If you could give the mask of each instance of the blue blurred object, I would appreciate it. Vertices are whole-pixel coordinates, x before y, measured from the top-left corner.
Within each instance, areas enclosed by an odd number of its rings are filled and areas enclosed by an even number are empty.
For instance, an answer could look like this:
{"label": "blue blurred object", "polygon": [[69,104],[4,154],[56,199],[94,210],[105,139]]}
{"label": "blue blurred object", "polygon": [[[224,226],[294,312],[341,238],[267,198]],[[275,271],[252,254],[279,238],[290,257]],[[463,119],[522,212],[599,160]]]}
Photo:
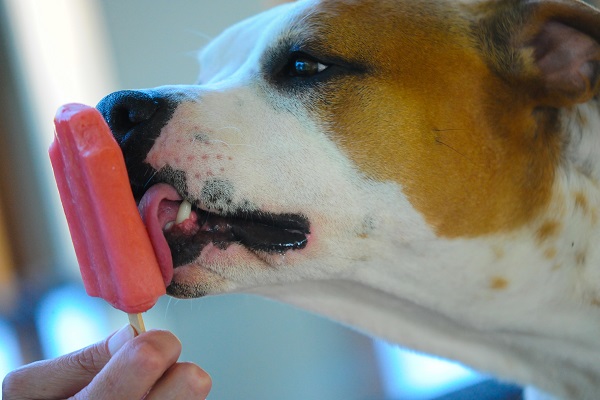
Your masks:
{"label": "blue blurred object", "polygon": [[51,291],[41,300],[36,316],[36,321],[44,358],[53,358],[87,346],[108,336],[111,332],[110,325],[106,314],[106,307],[102,300],[89,297],[80,285],[71,284],[58,287]]}
{"label": "blue blurred object", "polygon": [[16,333],[7,322],[0,318],[0,379],[1,379],[12,370],[18,367],[22,364],[20,349]]}
{"label": "blue blurred object", "polygon": [[487,379],[458,363],[444,360],[406,350],[382,341],[375,341],[375,349],[379,359],[382,377],[382,382],[387,398],[392,399],[415,400],[426,400],[441,396]]}

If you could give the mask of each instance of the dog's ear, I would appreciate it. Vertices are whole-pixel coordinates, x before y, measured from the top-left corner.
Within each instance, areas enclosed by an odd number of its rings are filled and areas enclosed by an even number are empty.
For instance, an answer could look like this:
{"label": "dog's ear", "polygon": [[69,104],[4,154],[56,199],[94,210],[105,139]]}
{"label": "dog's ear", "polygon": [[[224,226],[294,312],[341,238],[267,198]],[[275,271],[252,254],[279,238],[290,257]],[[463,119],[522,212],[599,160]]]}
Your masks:
{"label": "dog's ear", "polygon": [[496,71],[528,92],[538,104],[545,106],[562,107],[585,102],[598,94],[600,90],[600,11],[578,0],[518,0],[496,1],[492,0],[479,8],[479,13],[485,15],[479,22],[477,31],[483,48]]}

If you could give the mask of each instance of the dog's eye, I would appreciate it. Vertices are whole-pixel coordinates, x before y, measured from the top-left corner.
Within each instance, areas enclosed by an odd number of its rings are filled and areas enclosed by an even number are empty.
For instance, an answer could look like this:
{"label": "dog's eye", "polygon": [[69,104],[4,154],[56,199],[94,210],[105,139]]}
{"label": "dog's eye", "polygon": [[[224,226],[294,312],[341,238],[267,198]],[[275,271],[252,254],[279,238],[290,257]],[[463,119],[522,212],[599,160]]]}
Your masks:
{"label": "dog's eye", "polygon": [[287,66],[287,72],[289,76],[294,77],[311,77],[327,69],[329,66],[322,63],[304,54],[298,53],[293,55],[289,60]]}

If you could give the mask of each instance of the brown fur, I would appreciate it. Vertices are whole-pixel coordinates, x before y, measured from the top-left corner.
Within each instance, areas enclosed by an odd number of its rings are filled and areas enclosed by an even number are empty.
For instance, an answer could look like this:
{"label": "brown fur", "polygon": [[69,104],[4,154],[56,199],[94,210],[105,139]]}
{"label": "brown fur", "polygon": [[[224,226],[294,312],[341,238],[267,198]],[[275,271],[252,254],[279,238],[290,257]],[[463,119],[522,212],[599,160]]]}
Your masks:
{"label": "brown fur", "polygon": [[[556,110],[542,107],[517,84],[506,79],[493,69],[494,62],[477,41],[476,25],[467,12],[460,14],[439,2],[402,3],[386,1],[324,3],[317,13],[320,23],[312,34],[323,53],[344,50],[344,56],[372,71],[366,77],[360,74],[337,83],[343,87],[324,92],[320,100],[329,106],[316,108],[330,112],[319,117],[336,127],[338,143],[361,169],[374,179],[399,181],[412,203],[441,236],[474,236],[516,228],[535,218],[548,203],[556,167],[560,156],[561,140],[558,131]],[[368,43],[354,33],[371,31]],[[501,59],[510,55],[497,50],[493,56]],[[362,7],[370,7],[369,12],[360,11]]]}

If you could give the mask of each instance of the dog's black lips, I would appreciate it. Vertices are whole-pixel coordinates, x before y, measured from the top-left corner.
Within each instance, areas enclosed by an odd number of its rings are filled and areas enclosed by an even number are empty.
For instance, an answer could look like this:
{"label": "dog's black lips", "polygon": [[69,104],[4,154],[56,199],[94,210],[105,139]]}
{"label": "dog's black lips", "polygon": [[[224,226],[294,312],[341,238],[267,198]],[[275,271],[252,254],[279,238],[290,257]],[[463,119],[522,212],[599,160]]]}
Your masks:
{"label": "dog's black lips", "polygon": [[211,189],[202,194],[206,201],[195,199],[188,192],[186,176],[185,172],[167,166],[158,171],[153,171],[146,163],[140,167],[150,170],[151,178],[141,184],[139,180],[131,180],[132,190],[138,202],[149,187],[159,183],[165,183],[175,188],[181,197],[190,201],[197,216],[198,230],[191,235],[190,230],[177,225],[163,232],[170,249],[174,267],[190,264],[199,257],[203,249],[210,243],[221,249],[226,249],[232,244],[239,244],[251,251],[263,253],[282,254],[290,250],[301,250],[307,245],[310,226],[308,218],[301,214],[287,213],[277,214],[257,210],[247,211],[250,207],[246,205],[238,211],[223,213],[208,207],[211,211],[199,208],[196,204],[215,205],[220,203],[215,197],[227,195],[226,185],[215,180],[206,183]]}
{"label": "dog's black lips", "polygon": [[[201,196],[204,200],[194,198],[188,193],[186,175],[183,171],[173,169],[168,166],[153,174],[143,187],[132,181],[132,188],[140,198],[147,189],[159,183],[165,183],[174,188],[183,199],[187,199],[192,205],[192,211],[196,217],[196,222],[190,227],[189,223],[177,225],[163,231],[165,238],[170,249],[174,267],[186,265],[197,259],[204,248],[211,243],[222,250],[233,244],[239,244],[254,252],[282,254],[290,250],[299,250],[306,246],[310,232],[310,224],[308,218],[301,214],[285,213],[278,214],[255,210],[248,204],[240,205],[236,212],[234,206],[227,212],[217,208],[219,204],[226,203],[230,204],[228,186],[225,181],[215,180],[206,183],[207,190],[203,190]],[[201,209],[198,204],[205,205]],[[219,201],[222,196],[224,201]]]}
{"label": "dog's black lips", "polygon": [[193,211],[197,213],[199,230],[192,234],[182,229],[177,225],[164,233],[172,253],[174,267],[186,265],[192,262],[198,257],[205,246],[211,243],[222,250],[235,243],[240,244],[253,252],[284,253],[289,250],[297,250],[305,247],[310,233],[308,219],[302,215],[294,214],[273,214],[261,212],[236,214],[229,216],[224,216],[200,210],[194,206]]}
{"label": "dog's black lips", "polygon": [[166,183],[175,188],[181,197],[188,200],[193,205],[192,210],[197,216],[197,231],[191,234],[190,229],[185,229],[180,225],[176,225],[164,232],[173,260],[174,267],[186,265],[197,259],[204,247],[212,242],[217,248],[225,249],[235,243],[242,245],[251,251],[256,252],[281,254],[291,250],[299,250],[306,246],[310,232],[310,224],[308,218],[301,214],[285,213],[280,214],[254,210],[246,204],[237,211],[230,211],[226,213],[219,210],[206,211],[207,207],[199,208],[197,204],[210,204],[215,205],[219,203],[214,197],[227,195],[227,190],[215,191],[215,188],[227,188],[226,184],[218,184],[218,179],[206,183],[213,189],[202,193],[206,201],[195,199],[188,193],[186,175],[183,171],[173,169],[168,166],[153,174],[153,178],[146,182],[143,188],[132,182],[132,188],[139,193],[143,193],[150,187],[158,183]]}

